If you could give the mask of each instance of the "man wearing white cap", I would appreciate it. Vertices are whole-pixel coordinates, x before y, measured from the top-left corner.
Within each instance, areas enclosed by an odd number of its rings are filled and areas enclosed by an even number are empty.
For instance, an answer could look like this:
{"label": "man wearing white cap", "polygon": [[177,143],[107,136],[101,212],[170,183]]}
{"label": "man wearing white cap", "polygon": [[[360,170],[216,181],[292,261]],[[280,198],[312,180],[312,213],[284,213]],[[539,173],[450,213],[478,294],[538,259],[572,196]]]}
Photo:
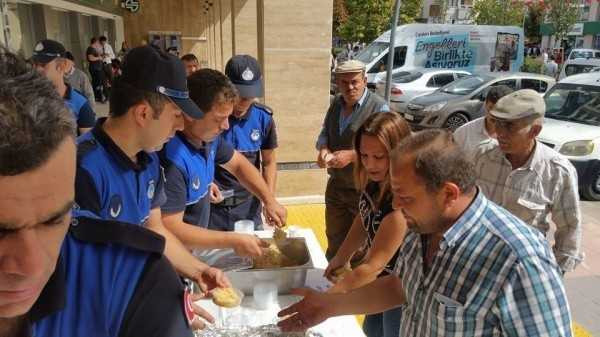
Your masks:
{"label": "man wearing white cap", "polygon": [[478,178],[477,182],[484,194],[491,200],[502,206],[531,226],[536,228],[547,236],[550,226],[548,219],[549,214],[556,227],[554,238],[555,243],[553,248],[556,259],[563,272],[571,271],[582,261],[581,244],[582,233],[581,214],[579,203],[577,177],[575,169],[567,159],[535,139],[542,130],[542,123],[545,112],[545,104],[543,99],[535,90],[526,89],[512,93],[501,98],[489,113],[497,136],[497,142],[482,143],[475,156],[474,163]]}
{"label": "man wearing white cap", "polygon": [[318,152],[317,163],[322,168],[327,167],[329,176],[325,194],[326,212],[326,233],[328,241],[326,256],[329,260],[334,256],[346,236],[357,213],[359,194],[355,188],[353,180],[353,163],[356,159],[356,154],[353,148],[354,133],[371,114],[383,111],[389,111],[389,107],[381,97],[367,90],[366,85],[367,81],[365,69],[365,64],[357,60],[349,60],[339,64],[334,71],[337,87],[340,92],[334,99],[327,112],[316,145]]}

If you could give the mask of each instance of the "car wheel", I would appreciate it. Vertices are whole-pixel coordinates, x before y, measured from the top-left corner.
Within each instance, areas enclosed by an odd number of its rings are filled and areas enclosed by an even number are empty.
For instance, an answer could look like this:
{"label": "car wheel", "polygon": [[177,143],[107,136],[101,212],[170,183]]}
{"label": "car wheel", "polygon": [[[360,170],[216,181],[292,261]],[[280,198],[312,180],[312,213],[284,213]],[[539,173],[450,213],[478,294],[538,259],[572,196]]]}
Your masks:
{"label": "car wheel", "polygon": [[585,184],[581,192],[582,196],[587,200],[594,201],[600,201],[600,165],[596,165],[593,173],[589,174],[590,178]]}
{"label": "car wheel", "polygon": [[443,126],[443,128],[449,129],[452,131],[454,131],[461,126],[469,122],[469,118],[463,113],[454,113],[448,117]]}

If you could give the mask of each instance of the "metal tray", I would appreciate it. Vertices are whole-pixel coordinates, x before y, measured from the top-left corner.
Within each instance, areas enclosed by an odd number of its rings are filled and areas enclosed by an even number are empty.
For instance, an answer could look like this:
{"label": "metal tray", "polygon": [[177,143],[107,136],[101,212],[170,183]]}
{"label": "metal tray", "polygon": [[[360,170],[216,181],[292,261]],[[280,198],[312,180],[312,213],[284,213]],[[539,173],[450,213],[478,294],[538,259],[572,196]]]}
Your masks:
{"label": "metal tray", "polygon": [[[296,248],[296,254],[302,257],[304,263],[297,266],[268,269],[250,269],[229,271],[225,273],[235,288],[239,289],[247,295],[252,295],[254,284],[261,282],[273,282],[277,284],[279,294],[289,294],[291,289],[305,286],[307,271],[314,268],[313,259],[307,246],[305,238],[299,237],[295,237],[286,239]],[[217,265],[227,271],[228,267],[223,265],[223,261],[236,261],[235,253],[232,249],[214,251],[204,257],[205,262],[210,265]],[[267,241],[272,241],[272,239],[264,239]]]}

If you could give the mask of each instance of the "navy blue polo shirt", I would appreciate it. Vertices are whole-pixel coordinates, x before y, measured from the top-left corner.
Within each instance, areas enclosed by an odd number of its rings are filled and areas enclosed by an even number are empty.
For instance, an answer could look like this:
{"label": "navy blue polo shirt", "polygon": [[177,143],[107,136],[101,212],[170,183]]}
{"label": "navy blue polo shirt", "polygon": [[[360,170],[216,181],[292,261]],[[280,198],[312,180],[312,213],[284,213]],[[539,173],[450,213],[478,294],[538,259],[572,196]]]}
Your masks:
{"label": "navy blue polo shirt", "polygon": [[192,333],[184,309],[184,287],[174,269],[162,254],[164,247],[164,238],[148,229],[127,224],[84,218],[77,218],[63,242],[57,266],[36,302],[27,315],[26,336],[42,337],[115,336],[170,336],[191,337]]}
{"label": "navy blue polo shirt", "polygon": [[207,227],[210,215],[209,185],[214,179],[215,166],[225,164],[233,158],[234,150],[230,144],[219,137],[199,149],[188,141],[183,133],[177,132],[176,136],[171,139],[164,147],[160,154],[161,162],[165,170],[166,183],[165,187],[166,201],[161,208],[162,212],[168,214],[184,212],[183,221],[189,224]]}
{"label": "navy blue polo shirt", "polygon": [[[277,148],[277,136],[275,124],[272,115],[272,111],[267,106],[257,103],[253,103],[250,107],[245,115],[240,118],[230,115],[229,120],[230,128],[221,134],[221,138],[233,145],[236,150],[242,154],[260,171],[261,167],[261,163],[260,150],[271,150]],[[234,190],[236,197],[250,197],[251,193],[245,189],[233,175],[224,168],[217,167],[215,173],[215,181],[221,190]]]}
{"label": "navy blue polo shirt", "polygon": [[90,212],[101,219],[119,221],[142,226],[148,218],[151,210],[160,206],[165,202],[164,187],[164,179],[157,154],[142,151],[137,154],[137,162],[132,161],[105,132],[102,127],[105,119],[98,119],[97,125],[89,132],[78,138],[78,150],[75,195],[75,200],[79,208],[75,213],[82,211]]}
{"label": "navy blue polo shirt", "polygon": [[71,87],[72,86],[67,85],[67,89],[64,98],[65,103],[72,112],[76,122],[78,128],[91,128],[95,125],[96,119],[95,113],[91,107],[86,97]]}

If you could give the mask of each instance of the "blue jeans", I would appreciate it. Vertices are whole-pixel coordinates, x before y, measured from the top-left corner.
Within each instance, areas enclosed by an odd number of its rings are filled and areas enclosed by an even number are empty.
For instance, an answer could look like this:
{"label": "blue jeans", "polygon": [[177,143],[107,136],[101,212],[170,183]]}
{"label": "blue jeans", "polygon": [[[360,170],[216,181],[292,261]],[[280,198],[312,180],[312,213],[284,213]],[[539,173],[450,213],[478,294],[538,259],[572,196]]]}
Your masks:
{"label": "blue jeans", "polygon": [[370,315],[366,315],[363,324],[363,331],[367,337],[399,337],[401,317],[401,308],[399,307],[381,313]]}

